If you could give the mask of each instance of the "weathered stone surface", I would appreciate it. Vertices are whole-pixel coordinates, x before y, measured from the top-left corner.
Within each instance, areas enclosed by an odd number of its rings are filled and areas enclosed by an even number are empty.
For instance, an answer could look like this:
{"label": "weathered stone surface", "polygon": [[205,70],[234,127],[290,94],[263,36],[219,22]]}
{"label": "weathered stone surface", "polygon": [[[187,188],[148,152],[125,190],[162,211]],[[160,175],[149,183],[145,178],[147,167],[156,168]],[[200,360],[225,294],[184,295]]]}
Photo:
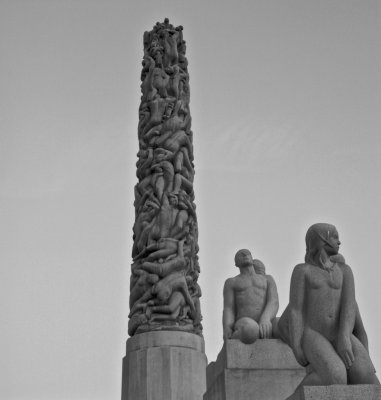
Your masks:
{"label": "weathered stone surface", "polygon": [[283,400],[288,396],[292,394],[305,375],[305,370],[297,363],[289,346],[277,339],[263,339],[249,345],[245,344],[238,340],[227,340],[218,356],[216,361],[209,364],[207,368],[207,390],[203,400]]}
{"label": "weathered stone surface", "polygon": [[205,351],[205,344],[203,338],[198,335],[191,334],[186,332],[174,331],[157,331],[154,335],[145,333],[133,336],[132,338],[128,339],[126,346],[126,352],[128,353],[136,350],[140,350],[153,347],[171,346],[189,348],[203,352]]}
{"label": "weathered stone surface", "polygon": [[266,339],[273,337],[273,325],[279,306],[278,296],[275,281],[270,275],[266,275],[264,264],[258,260],[253,260],[250,250],[242,249],[235,254],[235,264],[240,269],[240,274],[232,278],[226,280],[223,293],[224,300],[223,319],[223,327],[224,339],[238,339],[247,344],[253,343],[257,338]]}
{"label": "weathered stone surface", "polygon": [[288,400],[381,400],[381,385],[331,385],[329,386],[305,386],[298,389],[293,395],[288,398]]}
{"label": "weathered stone surface", "polygon": [[143,333],[128,339],[126,356],[123,361],[123,377],[122,400],[201,400],[206,388],[206,380],[205,371],[207,360],[204,351],[204,340],[199,336],[191,333],[181,332],[160,332]]}
{"label": "weathered stone surface", "polygon": [[291,280],[290,295],[290,303],[281,317],[278,326],[280,335],[284,341],[290,345],[298,362],[302,365],[308,365],[309,373],[303,381],[302,386],[345,384],[379,384],[368,350],[368,340],[356,301],[353,275],[350,267],[346,265],[343,257],[338,253],[340,244],[338,233],[333,225],[322,223],[311,225],[306,234],[306,249],[305,263],[297,265],[294,269]]}
{"label": "weathered stone surface", "polygon": [[144,33],[144,54],[141,78],[141,99],[138,129],[139,148],[136,174],[139,182],[135,185],[135,207],[134,242],[132,251],[133,263],[131,267],[130,294],[129,335],[158,330],[177,330],[202,334],[200,302],[201,290],[197,282],[200,269],[198,261],[198,231],[193,186],[194,173],[193,156],[193,137],[189,104],[189,76],[187,68],[188,63],[185,56],[186,48],[181,26],[175,28],[166,18],[163,23],[157,23],[151,31]]}

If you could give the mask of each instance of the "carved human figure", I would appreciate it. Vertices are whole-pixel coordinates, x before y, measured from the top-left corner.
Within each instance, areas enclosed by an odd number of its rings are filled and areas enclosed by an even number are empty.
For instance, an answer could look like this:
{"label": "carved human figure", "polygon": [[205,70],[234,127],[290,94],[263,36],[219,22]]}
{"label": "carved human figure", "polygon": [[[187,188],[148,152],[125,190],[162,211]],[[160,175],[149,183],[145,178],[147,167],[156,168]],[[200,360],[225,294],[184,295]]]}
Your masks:
{"label": "carved human figure", "polygon": [[298,362],[305,367],[309,363],[308,373],[300,385],[363,384],[379,384],[375,371],[367,350],[367,340],[356,301],[353,275],[351,269],[338,254],[340,242],[337,230],[333,225],[322,223],[311,225],[306,234],[306,249],[305,263],[297,265],[294,269],[291,280],[290,295],[290,301],[278,324],[279,331],[283,340],[290,345]]}
{"label": "carved human figure", "polygon": [[157,66],[159,66],[159,67],[163,65],[163,57],[164,49],[160,43],[159,37],[155,32],[154,34],[153,32],[151,45],[149,47],[149,52],[155,60]]}
{"label": "carved human figure", "polygon": [[165,70],[168,76],[169,76],[169,80],[167,86],[167,92],[168,96],[172,96],[176,101],[179,97],[179,92],[181,88],[182,90],[182,85],[180,88],[180,81],[184,79],[186,79],[186,74],[182,72],[181,71],[179,65],[174,65],[176,66],[166,68]]}
{"label": "carved human figure", "polygon": [[202,319],[200,302],[199,298],[202,296],[200,285],[199,287],[198,283],[194,280],[193,279],[189,286],[190,295],[191,295],[194,305],[195,309],[194,320],[193,322],[195,327],[201,326],[201,321]]}
{"label": "carved human figure", "polygon": [[167,30],[163,30],[164,44],[164,66],[167,67],[178,63],[178,56],[177,43],[179,36],[179,31],[175,30],[171,30],[165,29]]}
{"label": "carved human figure", "polygon": [[[174,168],[171,160],[173,156],[173,153],[167,150],[160,148],[154,150],[152,158],[147,157],[146,162],[146,167],[142,161],[142,168],[149,168],[151,174],[147,174],[135,187],[135,196],[138,201],[138,204],[141,204],[141,197],[148,191],[150,187],[154,189],[157,198],[160,202],[164,192],[172,192],[174,182]],[[152,153],[148,152],[148,156]],[[148,149],[152,152],[152,150]]]}
{"label": "carved human figure", "polygon": [[173,153],[167,150],[159,148],[155,150],[155,155],[154,162],[151,168],[154,171],[153,176],[155,176],[154,186],[157,198],[161,201],[164,192],[172,192],[173,188],[174,174],[174,168],[171,160],[173,156]]}
{"label": "carved human figure", "polygon": [[139,159],[136,164],[137,170],[136,174],[139,179],[139,180],[143,180],[145,178],[150,174],[152,162],[154,157],[153,148],[149,148],[146,150],[139,150],[138,154],[136,155],[140,158]]}
{"label": "carved human figure", "polygon": [[135,222],[133,229],[134,235],[134,244],[132,252],[132,256],[136,258],[137,252],[138,252],[145,248],[148,239],[149,233],[151,229],[155,222],[155,217],[159,209],[159,205],[155,201],[147,199],[147,200],[137,216]]}
{"label": "carved human figure", "polygon": [[155,62],[153,58],[147,55],[143,61],[143,65],[144,63],[142,74],[145,74],[143,81],[142,79],[141,89],[142,93],[141,100],[143,103],[147,101],[151,101],[155,98],[158,91],[154,84],[154,71],[158,69],[155,68]]}
{"label": "carved human figure", "polygon": [[130,299],[129,302],[131,308],[137,300],[149,289],[156,283],[159,279],[158,275],[149,273],[141,269],[135,269],[133,279],[131,279]]}
{"label": "carved human figure", "polygon": [[227,279],[224,286],[223,333],[224,331],[224,339],[239,339],[245,343],[252,343],[259,338],[272,338],[272,323],[275,318],[279,305],[277,290],[275,282],[271,276],[256,273],[254,268],[252,255],[249,250],[243,249],[237,252],[235,256],[235,265],[240,269],[240,274],[235,277]]}
{"label": "carved human figure", "polygon": [[[153,253],[151,253],[155,258],[160,257],[168,257],[167,261],[159,262],[155,262],[147,261],[143,262],[141,268],[150,273],[156,274],[160,276],[160,277],[164,277],[174,272],[184,271],[187,264],[185,259],[183,250],[184,240],[180,241],[173,239],[160,239],[156,247],[158,250]],[[176,246],[177,254],[173,256],[170,256],[173,253],[172,243]],[[146,259],[150,259],[148,256]],[[170,258],[170,260],[168,256],[172,257]]]}
{"label": "carved human figure", "polygon": [[[150,101],[145,104],[141,114],[142,120],[139,125],[139,140],[140,146],[144,147],[146,144],[144,135],[152,129],[156,129],[156,126],[159,126],[158,130],[160,131],[161,127],[161,123],[164,115],[168,106],[167,102],[164,98],[157,97]],[[149,114],[147,115],[148,111],[149,109]]]}
{"label": "carved human figure", "polygon": [[171,194],[164,193],[162,199],[161,207],[155,220],[155,222],[149,234],[148,241],[148,245],[150,245],[155,241],[157,241],[162,238],[172,238],[180,240],[187,234],[187,230],[183,229],[188,219],[188,213],[185,209],[178,210],[178,196]]}
{"label": "carved human figure", "polygon": [[[189,305],[192,315],[195,313],[195,306],[188,289],[186,278],[183,272],[175,272],[164,277],[147,290],[140,298],[136,300],[130,311],[129,317],[139,310],[143,310],[151,320],[152,312],[161,312],[172,315],[171,319],[176,318],[179,314],[183,305]],[[168,319],[168,315],[164,318],[158,317],[155,315],[154,319],[158,320],[163,319]],[[172,296],[178,291],[181,295]]]}
{"label": "carved human figure", "polygon": [[186,50],[186,41],[184,40],[180,40],[180,43],[178,47],[178,53],[179,57],[178,62],[179,62],[179,66],[185,71],[187,70],[188,62],[185,56]]}
{"label": "carved human figure", "polygon": [[[179,291],[175,291],[171,293],[169,298],[164,297],[162,301],[165,304],[153,305],[147,309],[148,315],[150,322],[163,320],[170,321],[175,321],[179,317],[181,310],[186,304],[186,302],[183,293]],[[156,304],[156,300],[151,300],[152,304]]]}

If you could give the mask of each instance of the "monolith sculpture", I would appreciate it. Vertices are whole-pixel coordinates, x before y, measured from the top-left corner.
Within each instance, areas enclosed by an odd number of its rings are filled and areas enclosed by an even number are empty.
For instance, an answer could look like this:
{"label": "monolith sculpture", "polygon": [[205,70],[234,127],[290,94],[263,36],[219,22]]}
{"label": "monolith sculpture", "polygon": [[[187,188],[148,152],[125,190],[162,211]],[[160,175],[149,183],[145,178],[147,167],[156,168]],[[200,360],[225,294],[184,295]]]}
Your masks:
{"label": "monolith sculpture", "polygon": [[205,388],[205,374],[206,360],[202,335],[200,303],[201,290],[197,282],[200,270],[198,259],[198,230],[193,185],[194,174],[193,153],[193,143],[189,102],[190,98],[188,64],[182,26],[174,27],[166,18],[163,23],[157,23],[151,31],[143,33],[144,51],[141,76],[141,101],[139,109],[138,138],[139,145],[136,175],[138,179],[135,189],[135,221],[133,232],[132,264],[131,268],[128,333],[131,337],[127,343],[127,351],[123,367],[123,400],[159,399],[201,399]]}

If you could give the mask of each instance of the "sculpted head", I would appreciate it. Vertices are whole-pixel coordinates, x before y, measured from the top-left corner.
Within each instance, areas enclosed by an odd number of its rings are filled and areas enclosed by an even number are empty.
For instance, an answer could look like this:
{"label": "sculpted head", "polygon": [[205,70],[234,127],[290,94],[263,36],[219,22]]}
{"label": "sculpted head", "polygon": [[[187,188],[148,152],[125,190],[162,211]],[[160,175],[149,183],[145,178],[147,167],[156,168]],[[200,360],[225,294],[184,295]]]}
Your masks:
{"label": "sculpted head", "polygon": [[176,207],[178,204],[178,199],[177,195],[171,193],[171,194],[168,195],[169,204],[170,204],[174,207]]}
{"label": "sculpted head", "polygon": [[235,256],[235,264],[238,268],[242,267],[249,266],[253,265],[253,259],[250,251],[246,249],[242,249],[238,251]]}
{"label": "sculpted head", "polygon": [[166,303],[169,299],[172,293],[172,289],[168,286],[162,285],[160,285],[160,281],[153,286],[152,294],[156,294],[157,300],[158,300],[160,304],[162,304]]}
{"label": "sculpted head", "polygon": [[173,152],[162,148],[156,148],[154,151],[154,158],[156,162],[159,162],[168,160],[172,158],[173,156]]}
{"label": "sculpted head", "polygon": [[324,264],[324,260],[322,260],[322,256],[324,259],[324,254],[329,257],[337,255],[339,250],[340,243],[336,227],[330,224],[324,223],[318,223],[311,226],[308,230],[306,234],[306,251],[305,262],[310,264],[322,266]]}
{"label": "sculpted head", "polygon": [[256,273],[262,275],[266,275],[266,271],[265,266],[263,262],[257,259],[254,259],[253,262],[254,268]]}

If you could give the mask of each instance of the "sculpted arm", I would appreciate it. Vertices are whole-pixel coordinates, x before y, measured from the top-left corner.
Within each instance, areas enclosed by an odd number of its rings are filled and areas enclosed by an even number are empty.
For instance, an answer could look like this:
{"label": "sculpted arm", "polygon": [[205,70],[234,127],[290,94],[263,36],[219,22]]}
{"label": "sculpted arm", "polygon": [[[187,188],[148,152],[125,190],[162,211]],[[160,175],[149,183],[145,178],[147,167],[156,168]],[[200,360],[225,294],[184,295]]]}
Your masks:
{"label": "sculpted arm", "polygon": [[353,275],[349,266],[343,264],[342,268],[343,276],[343,283],[341,301],[340,314],[339,329],[337,341],[337,350],[347,369],[353,364],[354,358],[351,342],[351,335],[354,328],[356,313],[356,309],[355,292]]}
{"label": "sculpted arm", "polygon": [[308,364],[302,349],[302,339],[304,328],[303,306],[305,299],[305,282],[306,278],[305,273],[305,266],[301,264],[295,267],[291,279],[290,292],[289,315],[290,320],[289,323],[290,345],[298,362],[304,366]]}
{"label": "sculpted arm", "polygon": [[234,292],[232,278],[225,281],[223,293],[224,302],[223,315],[223,335],[224,339],[230,339],[232,335],[235,319],[235,309]]}
{"label": "sculpted arm", "polygon": [[267,284],[266,301],[266,305],[264,310],[261,316],[259,321],[260,337],[263,338],[272,338],[272,325],[271,321],[275,318],[279,308],[279,301],[278,297],[277,288],[274,279],[269,275],[266,276]]}

